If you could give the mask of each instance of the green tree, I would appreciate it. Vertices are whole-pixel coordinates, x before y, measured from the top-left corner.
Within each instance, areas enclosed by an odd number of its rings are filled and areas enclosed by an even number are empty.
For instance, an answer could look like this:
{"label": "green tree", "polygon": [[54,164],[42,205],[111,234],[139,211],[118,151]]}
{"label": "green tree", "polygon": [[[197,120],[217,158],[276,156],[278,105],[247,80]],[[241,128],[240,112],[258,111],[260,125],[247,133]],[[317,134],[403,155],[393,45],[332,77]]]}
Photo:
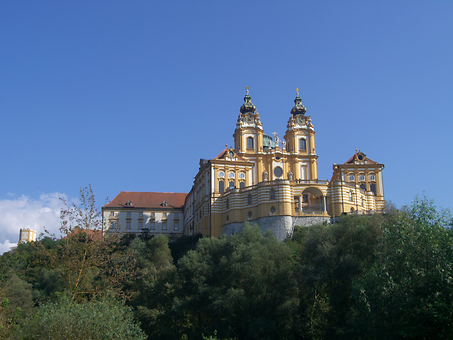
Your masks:
{"label": "green tree", "polygon": [[37,339],[42,340],[49,339],[69,339],[73,340],[82,339],[90,339],[94,340],[109,339],[125,340],[134,339],[147,339],[139,325],[134,322],[132,310],[122,303],[110,297],[105,297],[101,299],[93,299],[90,301],[76,302],[67,297],[62,297],[59,301],[42,305],[37,310],[36,315],[26,319],[11,337],[13,339]]}
{"label": "green tree", "polygon": [[116,296],[129,298],[131,294],[123,289],[124,284],[136,278],[135,259],[131,250],[125,244],[121,244],[119,235],[105,232],[91,187],[80,189],[80,204],[70,204],[62,199],[65,206],[61,211],[61,226],[60,231],[64,236],[54,249],[47,249],[42,246],[41,251],[49,260],[48,268],[57,271],[63,280],[66,293],[73,299],[78,299],[113,292]]}
{"label": "green tree", "polygon": [[177,277],[171,286],[172,291],[167,294],[170,304],[166,306],[156,320],[155,337],[173,339],[188,335],[188,338],[201,339],[202,334],[213,335],[216,330],[220,338],[259,339],[290,338],[293,313],[297,305],[297,296],[293,278],[293,251],[285,244],[275,239],[271,233],[263,235],[258,227],[252,227],[246,224],[243,231],[230,237],[222,237],[218,239],[200,239],[195,251],[189,251],[178,263]]}
{"label": "green tree", "polygon": [[453,337],[453,240],[451,218],[449,211],[439,211],[431,199],[416,197],[411,207],[384,225],[385,230],[375,252],[375,261],[367,268],[364,276],[356,282],[355,293],[358,302],[357,327],[361,327],[362,333],[373,339],[445,339]]}
{"label": "green tree", "polygon": [[351,338],[351,327],[350,322],[354,310],[353,289],[354,280],[360,275],[365,264],[372,260],[374,248],[381,231],[380,227],[383,217],[379,215],[372,216],[342,216],[338,222],[328,226],[321,225],[308,228],[297,228],[292,239],[288,243],[290,247],[297,250],[299,254],[296,278],[299,290],[299,317],[297,324],[299,335],[309,339],[317,339],[330,338],[334,339],[345,338]]}
{"label": "green tree", "polygon": [[15,274],[11,274],[9,278],[4,283],[0,288],[0,339],[6,339],[10,337],[10,333],[14,330],[17,324],[25,317],[32,314],[34,305],[32,298],[32,285],[27,283],[21,279]]}

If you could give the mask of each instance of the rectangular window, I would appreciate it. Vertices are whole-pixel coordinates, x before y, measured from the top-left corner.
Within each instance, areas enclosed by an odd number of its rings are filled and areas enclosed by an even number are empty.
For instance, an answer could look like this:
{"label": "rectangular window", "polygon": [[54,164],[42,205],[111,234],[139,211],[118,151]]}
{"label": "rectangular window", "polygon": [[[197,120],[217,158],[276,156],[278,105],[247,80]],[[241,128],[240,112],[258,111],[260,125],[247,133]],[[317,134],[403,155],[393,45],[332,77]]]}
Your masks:
{"label": "rectangular window", "polygon": [[139,218],[143,218],[143,212],[139,212]]}
{"label": "rectangular window", "polygon": [[114,216],[114,211],[111,211],[110,214],[110,216]]}
{"label": "rectangular window", "polygon": [[301,178],[302,180],[306,180],[307,178],[307,171],[306,166],[301,166]]}
{"label": "rectangular window", "polygon": [[129,217],[131,217],[131,212],[127,212],[127,217],[131,218]]}
{"label": "rectangular window", "polygon": [[139,222],[139,228],[140,230],[143,229],[143,222]]}
{"label": "rectangular window", "polygon": [[129,221],[127,221],[126,229],[129,229],[127,230],[131,229],[131,222]]}
{"label": "rectangular window", "polygon": [[155,217],[155,213],[153,212],[151,212],[151,218],[154,218]]}
{"label": "rectangular window", "polygon": [[163,214],[164,219],[165,218],[167,217],[167,213],[165,211]]}
{"label": "rectangular window", "polygon": [[178,213],[174,213],[174,219],[178,219],[179,217]]}
{"label": "rectangular window", "polygon": [[302,197],[303,204],[304,203],[308,203],[308,195],[306,194],[305,193]]}
{"label": "rectangular window", "polygon": [[167,224],[168,223],[164,222],[162,224],[162,230],[167,230]]}
{"label": "rectangular window", "polygon": [[151,230],[155,230],[155,222],[151,222],[150,224],[150,228]]}
{"label": "rectangular window", "polygon": [[174,224],[174,230],[179,230],[179,224],[180,223],[176,222]]}

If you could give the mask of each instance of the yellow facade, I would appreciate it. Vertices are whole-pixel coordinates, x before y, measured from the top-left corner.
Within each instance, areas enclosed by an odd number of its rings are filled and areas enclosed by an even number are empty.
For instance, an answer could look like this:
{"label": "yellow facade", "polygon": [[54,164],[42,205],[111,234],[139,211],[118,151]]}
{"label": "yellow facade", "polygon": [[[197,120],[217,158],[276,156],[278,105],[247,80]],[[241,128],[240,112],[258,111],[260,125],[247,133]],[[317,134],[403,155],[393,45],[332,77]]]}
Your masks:
{"label": "yellow facade", "polygon": [[32,242],[36,241],[36,236],[37,238],[36,231],[36,230],[28,228],[21,228],[20,230],[20,234],[18,244],[24,242]]}
{"label": "yellow facade", "polygon": [[200,160],[200,167],[191,190],[186,198],[184,214],[185,218],[185,233],[189,235],[200,233],[204,236],[217,237],[223,234],[231,234],[239,231],[244,221],[256,223],[264,230],[272,230],[277,238],[283,239],[290,235],[295,225],[310,225],[318,223],[328,223],[343,213],[370,213],[379,212],[383,207],[384,201],[382,179],[383,165],[369,160],[363,153],[358,152],[345,163],[341,165],[334,165],[334,172],[331,181],[317,179],[317,156],[315,146],[315,132],[310,115],[306,116],[306,110],[298,93],[294,100],[283,141],[274,132],[274,137],[265,134],[260,117],[247,90],[238,116],[234,133],[234,147],[227,147],[216,157],[210,160]]}

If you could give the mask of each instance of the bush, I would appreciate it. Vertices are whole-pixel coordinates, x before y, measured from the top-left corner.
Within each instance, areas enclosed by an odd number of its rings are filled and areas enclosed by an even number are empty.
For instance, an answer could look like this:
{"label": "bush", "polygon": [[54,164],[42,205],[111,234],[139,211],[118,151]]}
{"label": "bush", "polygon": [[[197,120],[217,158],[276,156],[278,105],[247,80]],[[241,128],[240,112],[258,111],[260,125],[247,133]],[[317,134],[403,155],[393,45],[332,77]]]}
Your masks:
{"label": "bush", "polygon": [[90,339],[94,340],[109,339],[147,339],[138,325],[134,322],[131,310],[122,303],[110,297],[107,297],[100,300],[85,301],[81,303],[77,303],[66,297],[62,297],[58,302],[41,305],[35,315],[26,319],[18,330],[13,338],[28,339],[32,340],[37,339],[43,340],[48,339]]}

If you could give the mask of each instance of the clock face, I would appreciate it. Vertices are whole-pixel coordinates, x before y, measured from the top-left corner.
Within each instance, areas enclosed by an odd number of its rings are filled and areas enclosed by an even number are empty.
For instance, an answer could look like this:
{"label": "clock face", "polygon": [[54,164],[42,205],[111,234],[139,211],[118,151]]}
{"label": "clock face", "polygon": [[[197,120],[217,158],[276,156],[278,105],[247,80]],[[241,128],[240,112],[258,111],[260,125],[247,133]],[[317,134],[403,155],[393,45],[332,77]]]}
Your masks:
{"label": "clock face", "polygon": [[247,116],[245,119],[246,123],[251,124],[253,123],[253,118],[251,116]]}
{"label": "clock face", "polygon": [[300,125],[305,125],[305,119],[301,116],[300,115],[297,119],[297,123]]}

